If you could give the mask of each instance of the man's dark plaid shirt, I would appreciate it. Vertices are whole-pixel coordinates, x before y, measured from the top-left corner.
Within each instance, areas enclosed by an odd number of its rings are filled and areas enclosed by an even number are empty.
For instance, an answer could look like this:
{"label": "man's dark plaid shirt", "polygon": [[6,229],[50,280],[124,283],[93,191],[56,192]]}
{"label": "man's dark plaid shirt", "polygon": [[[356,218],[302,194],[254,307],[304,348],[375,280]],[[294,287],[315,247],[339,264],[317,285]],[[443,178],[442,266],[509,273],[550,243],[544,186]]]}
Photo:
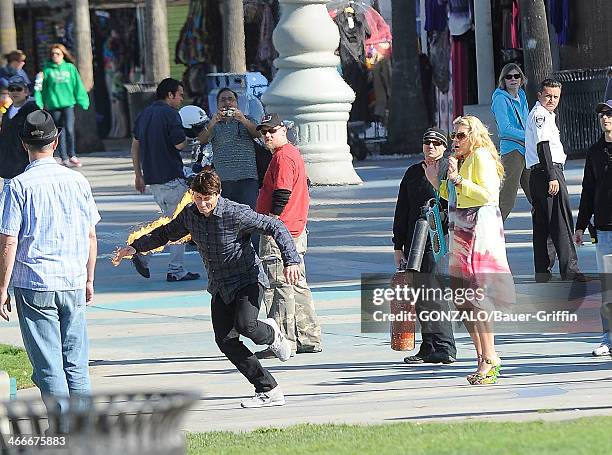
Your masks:
{"label": "man's dark plaid shirt", "polygon": [[166,244],[170,241],[176,241],[190,233],[207,268],[209,279],[208,290],[214,297],[218,292],[226,304],[232,302],[237,291],[247,285],[259,282],[267,288],[269,283],[256,253],[251,243],[251,233],[255,232],[273,236],[281,251],[284,266],[300,264],[301,260],[290,233],[281,221],[275,218],[257,213],[247,206],[219,197],[217,205],[211,215],[207,217],[200,213],[194,203],[189,205],[171,222],[134,241],[131,246],[139,252],[145,252]]}

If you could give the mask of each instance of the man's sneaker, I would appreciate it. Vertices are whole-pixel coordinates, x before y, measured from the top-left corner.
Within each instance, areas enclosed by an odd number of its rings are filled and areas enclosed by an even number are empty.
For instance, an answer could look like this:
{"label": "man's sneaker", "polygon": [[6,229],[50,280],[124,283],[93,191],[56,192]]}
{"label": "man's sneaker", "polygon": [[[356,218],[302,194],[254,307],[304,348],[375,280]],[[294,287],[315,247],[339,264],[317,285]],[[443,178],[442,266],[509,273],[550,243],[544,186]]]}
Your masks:
{"label": "man's sneaker", "polygon": [[69,158],[69,162],[72,166],[77,167],[82,167],[82,164],[80,160],[75,156]]}
{"label": "man's sneaker", "polygon": [[612,344],[609,337],[607,331],[602,337],[601,344],[592,351],[592,355],[597,357],[601,356],[612,355]]}
{"label": "man's sneaker", "polygon": [[200,274],[198,273],[187,272],[183,277],[179,278],[176,277],[176,276],[169,273],[167,275],[167,280],[168,282],[189,281],[196,280],[200,278]]}
{"label": "man's sneaker", "polygon": [[278,384],[275,388],[267,392],[257,392],[252,398],[245,400],[240,403],[243,408],[256,408],[276,406],[281,406],[285,404],[284,396]]}
{"label": "man's sneaker", "polygon": [[281,332],[276,322],[273,318],[269,318],[261,321],[271,326],[275,333],[275,337],[273,343],[269,345],[269,347],[279,360],[284,361],[288,360],[291,356],[291,345],[290,343]]}
{"label": "man's sneaker", "polygon": [[[255,356],[259,359],[271,359],[276,358],[275,354],[270,348],[266,348],[266,349],[256,352],[255,351]],[[295,357],[295,354],[292,350],[291,357]]]}
{"label": "man's sneaker", "polygon": [[150,278],[150,270],[145,264],[140,254],[137,253],[133,255],[131,260],[136,270],[139,274],[145,278]]}
{"label": "man's sneaker", "polygon": [[68,160],[61,160],[60,164],[63,166],[68,167],[70,167],[70,161]]}

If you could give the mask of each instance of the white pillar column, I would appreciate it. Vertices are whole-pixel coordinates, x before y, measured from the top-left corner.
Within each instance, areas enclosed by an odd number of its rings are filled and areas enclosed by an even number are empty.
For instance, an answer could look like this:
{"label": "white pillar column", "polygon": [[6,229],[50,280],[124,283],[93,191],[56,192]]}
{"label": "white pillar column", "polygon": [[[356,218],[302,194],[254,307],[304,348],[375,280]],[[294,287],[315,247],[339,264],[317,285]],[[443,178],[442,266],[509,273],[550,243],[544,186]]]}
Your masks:
{"label": "white pillar column", "polygon": [[313,184],[328,185],[358,184],[362,182],[352,167],[352,158],[347,141],[347,123],[354,93],[336,70],[340,59],[334,53],[339,44],[339,33],[337,27],[331,19],[325,6],[328,0],[280,0],[281,16],[273,35],[273,43],[280,56],[273,62],[278,71],[262,98],[268,113],[277,113],[282,117],[295,122],[299,147],[306,164],[308,175]]}
{"label": "white pillar column", "polygon": [[479,0],[473,3],[475,9],[474,13],[476,48],[477,71],[478,93],[478,100],[479,104],[489,104],[495,85],[494,63],[492,33],[491,16],[491,0]]}

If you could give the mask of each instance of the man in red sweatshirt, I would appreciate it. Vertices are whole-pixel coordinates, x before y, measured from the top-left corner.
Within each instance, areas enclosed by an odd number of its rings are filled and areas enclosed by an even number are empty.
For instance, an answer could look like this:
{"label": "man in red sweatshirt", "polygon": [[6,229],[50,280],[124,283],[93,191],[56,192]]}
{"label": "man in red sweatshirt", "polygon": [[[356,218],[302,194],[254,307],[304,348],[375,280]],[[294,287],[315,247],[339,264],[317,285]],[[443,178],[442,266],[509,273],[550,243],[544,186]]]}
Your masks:
{"label": "man in red sweatshirt", "polygon": [[[316,314],[312,296],[306,280],[304,257],[307,247],[307,231],[306,227],[309,205],[309,196],[307,178],[303,159],[298,149],[288,141],[286,126],[277,114],[268,114],[263,117],[257,128],[261,133],[266,145],[272,152],[272,158],[259,193],[256,208],[257,212],[279,218],[291,233],[298,252],[302,258],[300,266],[300,281],[296,284],[291,284],[286,281],[282,272],[283,264],[279,249],[272,237],[263,235],[260,240],[260,256],[270,283],[270,288],[265,291],[265,300],[268,317],[275,319],[284,335],[292,345],[292,353],[321,353],[321,330]],[[272,352],[265,350],[256,354],[260,358],[274,357]]]}

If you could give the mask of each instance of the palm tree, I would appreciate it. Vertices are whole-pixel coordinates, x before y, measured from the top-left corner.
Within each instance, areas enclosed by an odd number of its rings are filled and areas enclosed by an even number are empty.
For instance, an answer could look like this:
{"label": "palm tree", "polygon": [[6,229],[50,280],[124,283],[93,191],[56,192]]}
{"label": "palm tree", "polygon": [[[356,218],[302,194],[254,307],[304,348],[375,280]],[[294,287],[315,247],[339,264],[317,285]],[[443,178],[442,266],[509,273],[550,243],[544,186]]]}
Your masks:
{"label": "palm tree", "polygon": [[521,25],[524,56],[524,66],[525,74],[528,80],[527,89],[527,94],[529,101],[531,106],[536,100],[539,83],[544,79],[551,76],[553,70],[548,29],[548,25],[545,7],[544,0],[520,0]]}
{"label": "palm tree", "polygon": [[421,82],[416,24],[416,10],[414,1],[398,0],[392,0],[393,26],[393,38],[392,83],[388,141],[387,145],[390,151],[397,152],[418,153],[422,150],[421,141],[423,132],[428,126],[427,113],[421,86]]}

